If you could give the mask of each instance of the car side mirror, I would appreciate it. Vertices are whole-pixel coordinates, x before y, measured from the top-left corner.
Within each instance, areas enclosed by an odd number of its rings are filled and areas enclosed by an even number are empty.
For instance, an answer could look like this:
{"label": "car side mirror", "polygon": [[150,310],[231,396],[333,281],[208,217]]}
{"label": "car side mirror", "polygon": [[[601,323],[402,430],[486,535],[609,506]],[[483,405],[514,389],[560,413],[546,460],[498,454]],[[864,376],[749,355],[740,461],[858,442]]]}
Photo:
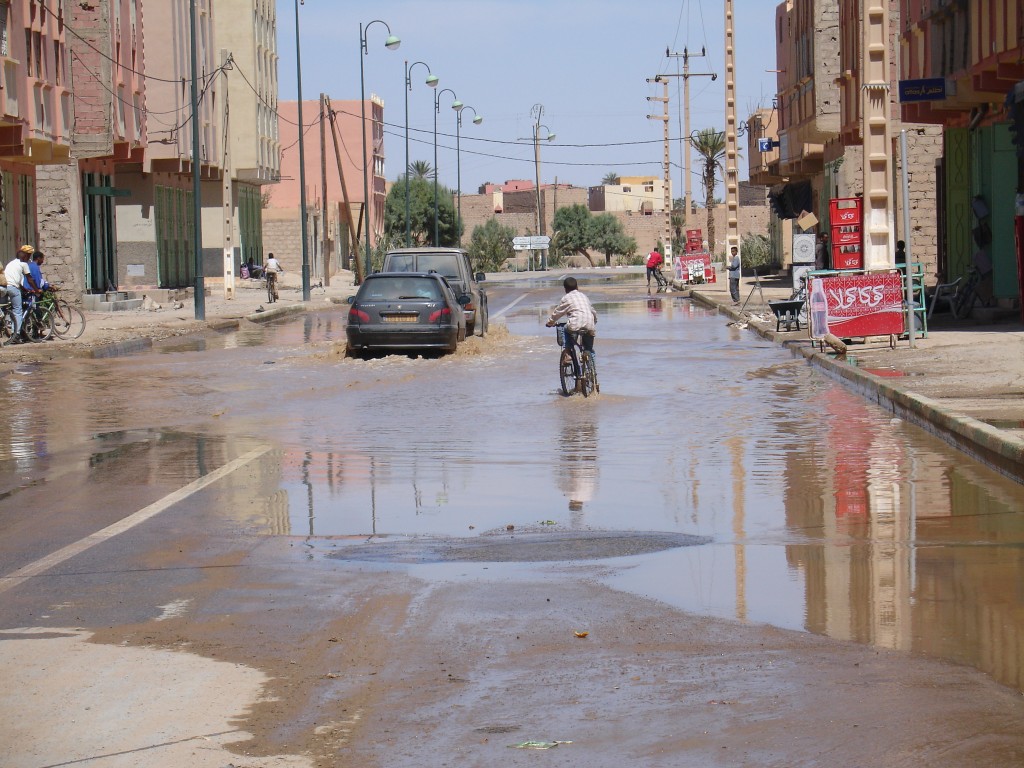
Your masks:
{"label": "car side mirror", "polygon": [[463,294],[458,297],[457,301],[460,305],[464,307],[468,305],[472,302],[472,297],[467,294]]}
{"label": "car side mirror", "polygon": [[477,282],[481,282],[486,280],[486,276],[484,272],[480,272],[476,273],[475,278]]}
{"label": "car side mirror", "polygon": [[355,295],[349,295],[346,300],[348,304],[353,304],[355,299]]}

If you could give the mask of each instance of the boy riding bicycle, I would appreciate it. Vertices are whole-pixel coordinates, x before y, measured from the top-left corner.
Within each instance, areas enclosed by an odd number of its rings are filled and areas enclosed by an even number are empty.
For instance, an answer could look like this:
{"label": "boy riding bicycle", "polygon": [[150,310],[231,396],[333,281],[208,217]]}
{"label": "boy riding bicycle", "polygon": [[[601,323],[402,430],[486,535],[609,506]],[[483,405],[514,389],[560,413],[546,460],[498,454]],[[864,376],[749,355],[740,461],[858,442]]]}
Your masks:
{"label": "boy riding bicycle", "polygon": [[579,375],[579,362],[576,358],[574,348],[574,340],[577,335],[584,351],[593,354],[596,329],[597,315],[590,301],[578,288],[577,280],[570,276],[564,279],[563,284],[565,295],[551,313],[546,323],[546,327],[552,327],[562,318],[566,318],[564,348],[572,354],[575,374]]}

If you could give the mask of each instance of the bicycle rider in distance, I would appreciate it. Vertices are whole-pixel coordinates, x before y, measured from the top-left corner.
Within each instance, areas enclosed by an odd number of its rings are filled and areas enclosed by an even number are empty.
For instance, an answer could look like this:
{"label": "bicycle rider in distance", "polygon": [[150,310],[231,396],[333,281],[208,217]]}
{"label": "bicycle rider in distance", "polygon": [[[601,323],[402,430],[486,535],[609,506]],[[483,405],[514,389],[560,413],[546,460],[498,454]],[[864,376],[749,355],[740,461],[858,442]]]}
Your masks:
{"label": "bicycle rider in distance", "polygon": [[554,327],[561,318],[566,318],[564,340],[564,347],[572,356],[575,375],[579,375],[580,370],[573,346],[575,337],[579,337],[580,344],[585,352],[594,353],[594,340],[596,333],[597,315],[589,299],[578,288],[577,279],[568,275],[563,281],[565,295],[552,311],[546,323],[546,327]]}
{"label": "bicycle rider in distance", "polygon": [[263,268],[267,281],[273,285],[273,295],[275,300],[279,298],[277,284],[279,273],[284,271],[280,263],[276,258],[273,253],[269,253],[267,260]]}

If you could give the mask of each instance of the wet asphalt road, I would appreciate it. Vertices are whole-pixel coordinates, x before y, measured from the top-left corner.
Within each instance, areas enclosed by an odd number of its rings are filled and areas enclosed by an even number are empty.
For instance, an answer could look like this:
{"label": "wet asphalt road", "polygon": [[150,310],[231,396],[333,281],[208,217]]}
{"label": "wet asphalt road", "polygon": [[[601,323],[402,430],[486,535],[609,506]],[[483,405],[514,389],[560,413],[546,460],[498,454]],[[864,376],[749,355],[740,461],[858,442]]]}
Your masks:
{"label": "wet asphalt road", "polygon": [[[495,281],[489,290],[493,333],[444,358],[343,359],[344,310],[159,345],[149,353],[108,360],[68,360],[17,369],[0,381],[7,412],[0,484],[0,629],[80,627],[137,643],[176,644],[155,623],[172,604],[183,606],[174,629],[197,654],[224,655],[224,629],[193,630],[267,600],[288,606],[287,634],[329,602],[347,616],[354,610],[341,595],[321,593],[332,572],[354,580],[353,595],[368,595],[377,576],[390,598],[402,592],[395,577],[449,593],[461,584],[551,581],[553,567],[585,567],[587,581],[626,601],[631,596],[701,617],[802,632],[886,653],[953,662],[1009,691],[1024,691],[1024,560],[1024,489],[867,403],[773,346],[674,295],[648,295],[642,283],[603,279],[583,286],[598,307],[600,396],[564,398],[558,388],[554,334],[542,322],[562,291],[553,281]],[[248,731],[279,748],[282,718],[292,740],[313,729],[314,693],[301,703],[283,696],[285,710],[251,716]],[[270,671],[276,651],[248,633],[236,643],[253,649],[248,662]],[[361,630],[369,638],[408,608],[386,607]],[[388,766],[406,764],[363,744],[361,755]],[[342,747],[321,739],[313,753],[324,756]],[[444,764],[411,751],[407,764]],[[246,623],[271,632],[276,619]],[[373,666],[369,650],[351,663]]]}

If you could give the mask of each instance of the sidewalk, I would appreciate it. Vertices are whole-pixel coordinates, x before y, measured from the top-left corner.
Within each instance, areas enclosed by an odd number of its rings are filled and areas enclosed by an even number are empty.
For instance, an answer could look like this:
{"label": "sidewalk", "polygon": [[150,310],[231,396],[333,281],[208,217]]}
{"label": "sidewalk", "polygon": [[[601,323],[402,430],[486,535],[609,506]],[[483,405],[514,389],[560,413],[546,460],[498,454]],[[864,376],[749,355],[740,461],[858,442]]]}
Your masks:
{"label": "sidewalk", "polygon": [[[874,402],[930,432],[968,454],[1020,482],[1024,482],[1024,328],[1019,320],[988,325],[974,324],[971,319],[956,320],[947,314],[935,314],[928,324],[928,338],[918,338],[914,349],[908,340],[897,341],[895,349],[890,348],[888,337],[850,345],[844,359],[829,350],[823,354],[810,339],[806,329],[776,332],[776,318],[762,302],[751,277],[741,280],[741,306],[733,307],[726,280],[691,288],[692,299],[717,309],[738,324],[788,348]],[[788,299],[792,288],[788,278],[760,278],[765,301]],[[753,289],[744,313],[739,311]]]}
{"label": "sidewalk", "polygon": [[[205,321],[196,320],[194,299],[190,297],[178,308],[167,304],[151,310],[140,309],[106,312],[85,311],[86,329],[78,340],[56,339],[36,344],[7,346],[0,353],[4,363],[57,359],[67,357],[106,357],[143,349],[162,339],[210,330],[237,327],[244,321],[263,322],[286,314],[305,311],[332,303],[344,302],[355,291],[353,273],[344,271],[334,276],[330,288],[312,287],[309,303],[302,302],[301,276],[297,271],[285,272],[279,287],[279,301],[268,304],[263,280],[236,280],[235,296],[230,301],[224,297],[223,280],[206,280]],[[310,282],[315,287],[320,279],[315,279]]]}

